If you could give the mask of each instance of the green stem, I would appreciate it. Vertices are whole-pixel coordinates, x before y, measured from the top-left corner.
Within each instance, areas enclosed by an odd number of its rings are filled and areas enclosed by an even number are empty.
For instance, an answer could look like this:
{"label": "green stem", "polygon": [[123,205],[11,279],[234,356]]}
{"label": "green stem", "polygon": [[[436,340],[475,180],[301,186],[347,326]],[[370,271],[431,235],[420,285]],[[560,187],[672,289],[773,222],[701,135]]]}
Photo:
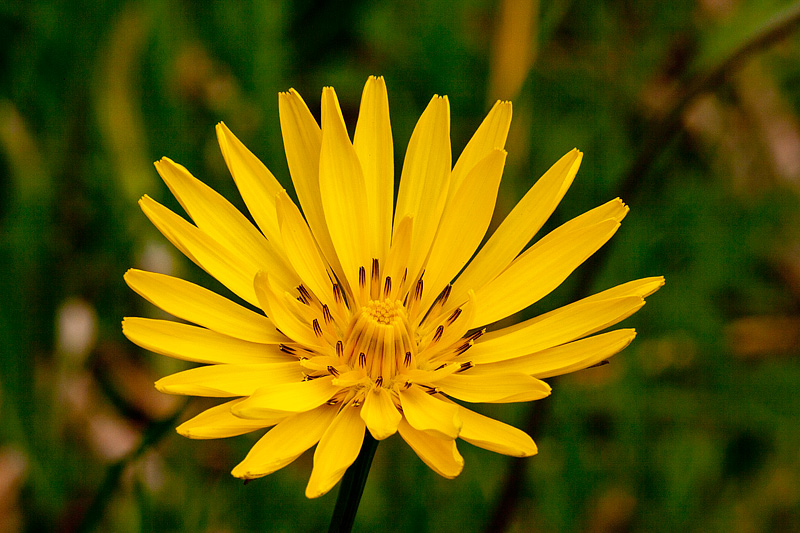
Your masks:
{"label": "green stem", "polygon": [[370,468],[378,443],[369,432],[365,432],[364,442],[356,460],[344,474],[329,528],[329,533],[346,533],[351,532]]}

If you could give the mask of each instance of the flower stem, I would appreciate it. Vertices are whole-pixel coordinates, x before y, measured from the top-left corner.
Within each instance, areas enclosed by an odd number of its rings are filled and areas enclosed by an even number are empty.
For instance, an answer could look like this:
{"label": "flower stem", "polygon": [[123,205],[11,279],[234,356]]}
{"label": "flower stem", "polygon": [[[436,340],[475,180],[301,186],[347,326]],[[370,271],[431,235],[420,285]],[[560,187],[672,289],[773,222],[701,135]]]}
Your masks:
{"label": "flower stem", "polygon": [[361,449],[357,458],[344,474],[329,528],[329,533],[346,533],[351,532],[370,468],[378,443],[367,430]]}

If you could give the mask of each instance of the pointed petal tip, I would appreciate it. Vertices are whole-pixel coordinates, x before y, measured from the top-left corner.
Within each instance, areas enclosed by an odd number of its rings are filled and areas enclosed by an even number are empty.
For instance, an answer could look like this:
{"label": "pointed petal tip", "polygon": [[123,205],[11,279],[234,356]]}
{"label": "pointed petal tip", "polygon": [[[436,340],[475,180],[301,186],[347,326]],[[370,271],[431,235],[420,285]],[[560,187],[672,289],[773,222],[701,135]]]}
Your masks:
{"label": "pointed petal tip", "polygon": [[154,387],[160,392],[164,393],[168,393],[170,392],[166,389],[169,388],[163,384],[163,382],[165,378],[162,378],[154,382]]}
{"label": "pointed petal tip", "polygon": [[246,482],[263,477],[264,477],[264,474],[260,474],[247,469],[243,467],[239,464],[231,470],[231,475]]}
{"label": "pointed petal tip", "polygon": [[316,487],[312,487],[308,486],[305,492],[305,496],[309,499],[315,499],[327,493],[329,491],[323,491]]}
{"label": "pointed petal tip", "polygon": [[393,431],[382,432],[378,432],[368,427],[370,433],[375,440],[381,441],[386,439],[391,436],[398,432],[395,428]]}
{"label": "pointed petal tip", "polygon": [[333,476],[328,479],[315,479],[312,472],[312,477],[310,478],[304,495],[309,499],[314,499],[326,494],[340,481],[344,474],[344,471],[336,475]]}
{"label": "pointed petal tip", "polygon": [[525,454],[520,456],[521,457],[528,457],[533,456],[538,454],[538,447],[534,441],[532,441],[532,448],[530,451],[526,451]]}

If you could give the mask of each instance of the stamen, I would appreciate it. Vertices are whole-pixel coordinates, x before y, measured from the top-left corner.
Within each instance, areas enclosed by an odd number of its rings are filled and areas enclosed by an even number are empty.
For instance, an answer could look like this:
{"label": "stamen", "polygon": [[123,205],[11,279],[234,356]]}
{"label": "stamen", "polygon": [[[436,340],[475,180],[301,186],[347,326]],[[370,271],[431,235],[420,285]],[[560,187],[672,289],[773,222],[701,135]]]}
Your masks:
{"label": "stamen", "polygon": [[339,308],[339,312],[343,315],[344,306],[349,310],[349,304],[345,296],[342,287],[338,282],[333,285],[333,291],[334,299],[337,304]]}
{"label": "stamen", "polygon": [[443,364],[436,368],[434,371],[437,371],[446,367],[447,365],[447,363],[443,363]]}
{"label": "stamen", "polygon": [[448,318],[446,321],[447,326],[452,325],[452,324],[461,314],[462,313],[462,309],[461,308],[457,308]]}
{"label": "stamen", "polygon": [[335,345],[335,349],[337,357],[342,358],[344,355],[344,347],[343,343],[340,339]]}
{"label": "stamen", "polygon": [[450,294],[452,289],[452,285],[448,284],[437,297],[434,303],[434,305],[438,304],[443,306],[446,302]]}
{"label": "stamen", "polygon": [[279,350],[290,355],[296,355],[296,349],[287,345],[281,343],[280,345],[279,343]]}
{"label": "stamen", "polygon": [[413,321],[416,317],[420,302],[422,298],[424,283],[421,277],[417,282],[414,289],[413,295],[407,298],[407,303],[405,304],[407,308],[407,312],[409,319]]}
{"label": "stamen", "polygon": [[443,334],[444,330],[444,326],[440,325],[439,325],[436,330],[433,337],[431,342],[433,343],[438,342],[441,338]]}
{"label": "stamen", "polygon": [[308,304],[311,300],[311,296],[309,292],[306,287],[302,284],[297,287],[297,289],[303,299],[302,302]]}
{"label": "stamen", "polygon": [[313,329],[316,336],[318,337],[322,337],[323,333],[320,325],[318,320],[314,319],[312,322]]}
{"label": "stamen", "polygon": [[411,352],[409,351],[408,350],[405,354],[404,360],[404,364],[407,368],[408,367],[411,365]]}
{"label": "stamen", "polygon": [[478,330],[467,336],[462,339],[468,342],[470,341],[474,341],[481,337],[486,331],[485,327],[484,329]]}
{"label": "stamen", "polygon": [[362,290],[366,288],[366,276],[365,269],[363,266],[359,267],[359,272],[358,274],[359,278],[358,283],[359,281],[359,286]]}
{"label": "stamen", "polygon": [[359,366],[364,367],[366,366],[366,355],[364,352],[360,352],[359,355],[358,360]]}
{"label": "stamen", "polygon": [[391,277],[387,276],[385,279],[384,287],[383,292],[383,298],[385,299],[390,297],[392,285]]}
{"label": "stamen", "polygon": [[335,405],[339,403],[337,399],[333,398],[332,398],[326,402],[327,405],[331,405],[331,406]]}
{"label": "stamen", "polygon": [[323,304],[322,309],[324,321],[329,325],[333,322],[333,318],[327,305],[328,304]]}
{"label": "stamen", "polygon": [[470,369],[475,366],[474,365],[471,360],[466,362],[462,363],[460,368],[457,372],[462,372]]}
{"label": "stamen", "polygon": [[454,351],[454,355],[457,356],[461,355],[467,351],[474,343],[473,341],[468,341],[462,345]]}
{"label": "stamen", "polygon": [[375,381],[375,385],[378,387],[381,387],[383,383],[383,378],[382,376],[378,376]]}
{"label": "stamen", "polygon": [[334,366],[330,365],[327,368],[328,372],[335,377],[339,377],[339,373]]}

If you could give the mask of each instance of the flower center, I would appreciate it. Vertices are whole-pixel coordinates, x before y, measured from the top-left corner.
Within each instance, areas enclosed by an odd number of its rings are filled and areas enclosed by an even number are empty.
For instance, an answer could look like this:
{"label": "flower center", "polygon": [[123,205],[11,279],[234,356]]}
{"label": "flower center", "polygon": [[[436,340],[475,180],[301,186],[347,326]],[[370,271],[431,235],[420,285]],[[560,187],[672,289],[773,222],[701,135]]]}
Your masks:
{"label": "flower center", "polygon": [[416,351],[406,311],[401,301],[388,299],[384,300],[370,300],[356,312],[350,324],[344,343],[344,357],[352,368],[360,367],[364,369],[371,379],[379,383],[386,383],[397,374],[399,370],[410,366]]}

